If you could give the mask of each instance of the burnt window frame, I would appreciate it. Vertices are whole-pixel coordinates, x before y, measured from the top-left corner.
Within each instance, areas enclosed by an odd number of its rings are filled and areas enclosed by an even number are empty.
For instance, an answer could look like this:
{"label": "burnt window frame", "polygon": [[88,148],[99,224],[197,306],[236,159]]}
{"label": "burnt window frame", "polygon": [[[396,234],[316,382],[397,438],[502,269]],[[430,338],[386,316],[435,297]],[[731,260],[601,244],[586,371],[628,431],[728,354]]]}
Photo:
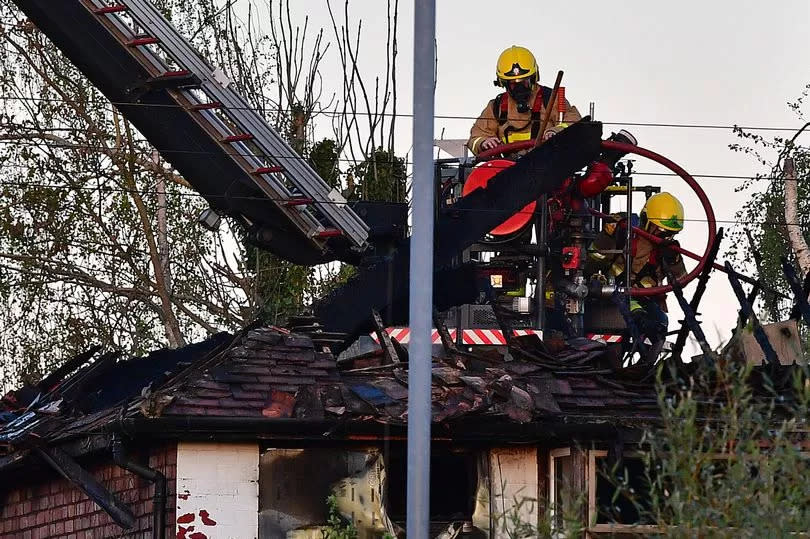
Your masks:
{"label": "burnt window frame", "polygon": [[[571,467],[573,473],[573,460],[575,453],[571,446],[554,448],[548,450],[548,489],[549,517],[551,524],[553,538],[565,537],[565,522],[558,522],[558,516],[556,510],[558,504],[557,495],[557,470],[558,466],[555,460],[566,458],[572,459]],[[569,478],[571,483],[570,487],[573,488],[574,478]]]}

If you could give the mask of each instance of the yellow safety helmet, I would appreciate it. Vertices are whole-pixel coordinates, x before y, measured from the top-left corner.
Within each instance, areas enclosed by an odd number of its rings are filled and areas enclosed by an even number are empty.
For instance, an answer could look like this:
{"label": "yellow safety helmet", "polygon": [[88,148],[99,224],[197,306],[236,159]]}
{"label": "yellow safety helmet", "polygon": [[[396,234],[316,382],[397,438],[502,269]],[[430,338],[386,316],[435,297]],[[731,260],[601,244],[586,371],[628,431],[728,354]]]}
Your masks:
{"label": "yellow safety helmet", "polygon": [[677,232],[683,230],[684,210],[682,205],[679,200],[669,193],[665,192],[661,192],[650,197],[646,202],[641,212],[640,218],[642,226],[646,229],[650,223],[668,231]]}
{"label": "yellow safety helmet", "polygon": [[534,56],[528,49],[518,46],[512,46],[503,51],[498,58],[496,70],[496,85],[504,86],[507,81],[520,80],[530,77],[537,78],[538,68],[536,60]]}

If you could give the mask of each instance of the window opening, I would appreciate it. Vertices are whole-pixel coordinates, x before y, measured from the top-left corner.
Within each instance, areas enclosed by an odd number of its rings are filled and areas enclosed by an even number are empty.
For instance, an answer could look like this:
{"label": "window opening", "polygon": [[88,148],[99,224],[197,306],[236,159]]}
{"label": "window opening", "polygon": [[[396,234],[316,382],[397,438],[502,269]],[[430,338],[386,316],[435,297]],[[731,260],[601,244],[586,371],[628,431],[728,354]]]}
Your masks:
{"label": "window opening", "polygon": [[552,449],[549,454],[549,508],[552,526],[556,537],[562,537],[565,529],[565,514],[570,508],[571,498],[573,494],[573,459],[570,448]]}
{"label": "window opening", "polygon": [[[472,522],[475,510],[478,476],[475,454],[471,452],[454,452],[435,448],[431,453],[430,502],[430,532],[434,537],[454,523],[459,527],[464,522]],[[404,528],[406,520],[407,462],[406,447],[392,447],[387,459],[388,485],[388,511],[394,523]]]}

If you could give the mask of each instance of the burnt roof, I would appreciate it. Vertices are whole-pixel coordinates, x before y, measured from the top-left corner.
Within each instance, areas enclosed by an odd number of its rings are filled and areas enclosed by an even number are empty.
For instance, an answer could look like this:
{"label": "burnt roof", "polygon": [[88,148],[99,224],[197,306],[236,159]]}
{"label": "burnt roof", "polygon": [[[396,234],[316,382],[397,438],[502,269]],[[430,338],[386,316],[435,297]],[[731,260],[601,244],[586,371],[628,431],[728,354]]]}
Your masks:
{"label": "burnt roof", "polygon": [[[58,380],[46,377],[47,386],[28,387],[6,395],[0,403],[0,451],[11,453],[44,443],[63,443],[75,438],[112,432],[143,433],[184,438],[202,431],[207,438],[229,435],[297,440],[310,426],[320,439],[347,437],[371,427],[398,428],[407,424],[407,362],[385,364],[385,356],[376,352],[340,362],[316,339],[273,327],[257,327],[232,335],[224,333],[182,349],[157,351],[145,357],[124,360],[113,354],[85,354],[84,362]],[[581,339],[550,341],[531,336],[513,339],[505,359],[502,349],[480,349],[470,352],[449,349],[432,361],[432,421],[451,436],[455,427],[486,437],[499,429],[506,436],[543,438],[549,426],[576,423],[588,428],[600,425],[639,426],[657,418],[657,401],[653,378],[654,368],[619,368],[611,364],[611,352],[604,343]],[[535,429],[519,428],[534,424]]]}
{"label": "burnt roof", "polygon": [[[248,332],[223,354],[217,362],[164,392],[172,401],[161,411],[163,416],[207,416],[317,419],[334,418],[366,418],[393,424],[404,424],[407,419],[407,364],[373,365],[369,367],[341,370],[330,352],[316,350],[310,338],[265,328]],[[527,422],[537,417],[594,412],[629,417],[654,409],[656,404],[651,384],[619,382],[604,369],[589,365],[565,364],[564,359],[554,366],[531,358],[512,347],[513,361],[503,362],[499,353],[459,355],[455,357],[433,358],[432,413],[434,423],[448,421],[469,414],[495,415],[515,422]],[[589,345],[591,352],[605,347],[599,343]],[[575,357],[575,350],[570,347],[568,357]]]}

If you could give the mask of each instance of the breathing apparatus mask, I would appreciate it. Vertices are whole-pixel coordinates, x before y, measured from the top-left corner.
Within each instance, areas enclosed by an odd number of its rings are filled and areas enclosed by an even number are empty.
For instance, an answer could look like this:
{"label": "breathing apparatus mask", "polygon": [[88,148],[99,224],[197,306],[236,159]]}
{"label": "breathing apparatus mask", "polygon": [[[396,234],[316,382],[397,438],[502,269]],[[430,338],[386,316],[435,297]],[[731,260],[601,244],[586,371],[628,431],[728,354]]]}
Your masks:
{"label": "breathing apparatus mask", "polygon": [[533,81],[533,77],[529,77],[520,80],[502,81],[508,93],[516,103],[518,113],[524,113],[528,112],[531,106],[529,102],[531,97]]}

